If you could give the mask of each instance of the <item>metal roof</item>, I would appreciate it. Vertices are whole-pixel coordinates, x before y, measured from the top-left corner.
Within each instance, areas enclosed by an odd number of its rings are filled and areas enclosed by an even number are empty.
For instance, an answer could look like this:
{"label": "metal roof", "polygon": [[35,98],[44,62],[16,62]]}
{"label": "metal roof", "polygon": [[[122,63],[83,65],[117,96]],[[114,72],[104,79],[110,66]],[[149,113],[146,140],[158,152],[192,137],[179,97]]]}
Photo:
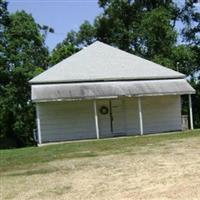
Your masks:
{"label": "metal roof", "polygon": [[163,79],[176,78],[182,78],[185,76],[180,73],[152,62],[134,55],[110,46],[98,41],[84,49],[60,62],[34,78],[30,80],[30,84],[49,83],[55,83],[78,82],[98,81],[125,80]]}
{"label": "metal roof", "polygon": [[182,79],[173,79],[169,80],[156,80],[134,81],[118,81],[87,83],[79,83],[57,84],[50,84],[32,85],[32,100],[36,102],[54,101],[65,100],[77,100],[88,99],[111,98],[116,98],[122,96],[129,96],[127,97],[136,96],[145,96],[174,95],[191,94],[195,93],[195,91],[186,80]]}

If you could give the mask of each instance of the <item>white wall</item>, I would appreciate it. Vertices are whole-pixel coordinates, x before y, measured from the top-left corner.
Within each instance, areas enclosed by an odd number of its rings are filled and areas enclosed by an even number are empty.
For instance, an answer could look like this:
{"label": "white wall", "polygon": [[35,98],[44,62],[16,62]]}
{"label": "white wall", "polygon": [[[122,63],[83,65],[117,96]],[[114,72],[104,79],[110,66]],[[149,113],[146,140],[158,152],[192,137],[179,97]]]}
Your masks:
{"label": "white wall", "polygon": [[66,140],[81,139],[92,138],[96,138],[95,125],[94,118],[93,101],[81,101],[77,102],[73,102],[56,102],[38,103],[40,115],[41,136],[42,142],[57,141]]}
{"label": "white wall", "polygon": [[[94,114],[93,101],[75,101],[73,102],[57,102],[37,103],[40,113],[39,112],[40,120],[41,132],[41,136],[42,142],[56,141],[67,140],[79,139],[96,138],[96,132],[95,127]],[[141,100],[142,105],[143,121],[144,133],[154,133],[178,130],[181,130],[181,111],[180,96],[158,96],[156,97],[142,97]],[[121,116],[120,127],[122,123],[125,135],[136,135],[140,133],[139,125],[138,102],[138,98],[119,98],[122,102],[123,109],[123,113],[117,117],[119,121],[119,116]],[[109,108],[109,100],[97,100],[97,106],[100,138],[107,137],[111,137],[115,135],[111,131],[110,114],[104,115],[100,114],[99,109],[100,111],[101,106],[105,106]]]}
{"label": "white wall", "polygon": [[125,124],[127,135],[135,135],[139,134],[140,129],[139,125],[139,121],[138,106],[137,98],[125,98]]}
{"label": "white wall", "polygon": [[143,119],[143,123],[144,133],[149,133],[164,132],[168,131],[181,130],[181,107],[180,96],[161,96],[157,97],[141,97],[142,105]]}
{"label": "white wall", "polygon": [[[154,97],[141,97],[142,110],[143,116],[143,123],[144,133],[153,133],[164,132],[168,131],[181,130],[181,109],[180,96],[158,96]],[[138,98],[119,98],[122,102],[122,107],[123,107],[121,115],[117,114],[117,118],[121,117],[120,122],[118,124],[123,125],[125,135],[138,135],[140,132],[139,120],[138,107]],[[111,133],[110,122],[110,118],[109,114],[107,115],[103,115],[98,112],[99,122],[100,136],[105,137],[110,137],[116,135]],[[97,100],[98,110],[102,105],[109,107],[109,100]],[[116,105],[113,102],[116,100],[112,100],[112,105]],[[113,114],[113,118],[115,118],[114,113]],[[113,125],[114,127],[114,122]]]}

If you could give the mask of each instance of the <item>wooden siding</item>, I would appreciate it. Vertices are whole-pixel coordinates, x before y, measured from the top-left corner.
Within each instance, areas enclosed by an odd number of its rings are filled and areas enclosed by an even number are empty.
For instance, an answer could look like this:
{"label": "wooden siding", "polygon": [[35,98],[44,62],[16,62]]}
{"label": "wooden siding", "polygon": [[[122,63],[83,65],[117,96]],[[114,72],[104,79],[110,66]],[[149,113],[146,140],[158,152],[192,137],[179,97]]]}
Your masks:
{"label": "wooden siding", "polygon": [[181,130],[181,109],[180,96],[162,96],[158,97],[145,97],[141,98],[142,104],[143,121],[144,133],[152,133],[165,132],[170,131]]}
{"label": "wooden siding", "polygon": [[58,102],[40,103],[38,104],[40,112],[41,137],[42,142],[59,141],[64,140],[83,139],[92,138],[96,138],[95,125],[94,118],[93,101],[83,101],[77,102]]}
{"label": "wooden siding", "polygon": [[119,98],[120,99],[113,99],[111,102],[112,111],[113,121],[113,133],[115,136],[120,135],[126,135],[125,120],[125,115],[126,109],[125,111],[125,106],[124,97],[123,99]]}
{"label": "wooden siding", "polygon": [[[154,133],[170,131],[181,130],[181,109],[180,96],[157,96],[155,97],[141,97],[142,111],[143,115],[143,119],[144,133]],[[110,137],[115,136],[115,131],[123,132],[127,135],[136,135],[140,134],[139,118],[138,105],[138,98],[122,98],[118,100],[122,101],[121,103],[122,109],[117,109],[115,113],[113,111],[113,118],[117,117],[117,124],[120,124],[121,128],[117,127],[115,129],[115,123],[113,123],[113,133],[111,133],[110,118],[109,114],[107,115],[103,115],[98,112],[99,117],[99,121],[100,137]],[[98,110],[102,106],[107,106],[109,109],[109,100],[102,100],[98,102]],[[117,103],[113,103],[117,100],[111,100],[113,107]],[[120,110],[124,113],[118,114]],[[122,129],[123,126],[124,132]]]}
{"label": "wooden siding", "polygon": [[137,98],[125,98],[125,126],[127,135],[135,135],[139,134],[140,131],[139,126],[139,120],[138,105]]}
{"label": "wooden siding", "polygon": [[[58,141],[65,140],[81,139],[96,138],[93,101],[76,101],[72,102],[58,102],[38,103],[40,120],[41,132],[41,138],[42,142]],[[170,131],[181,130],[181,109],[180,96],[159,96],[155,97],[141,97],[143,120],[144,134]],[[111,106],[120,106],[123,108],[117,108],[113,114],[113,118],[117,117],[117,124],[113,123],[113,133],[111,130],[111,122],[110,113],[104,115],[100,114],[100,108],[103,106],[107,106],[110,112],[109,100],[97,100],[97,108],[100,138],[117,136],[116,131],[124,133],[124,135],[139,135],[140,132],[138,106],[138,98],[121,98],[117,100],[111,100]]]}

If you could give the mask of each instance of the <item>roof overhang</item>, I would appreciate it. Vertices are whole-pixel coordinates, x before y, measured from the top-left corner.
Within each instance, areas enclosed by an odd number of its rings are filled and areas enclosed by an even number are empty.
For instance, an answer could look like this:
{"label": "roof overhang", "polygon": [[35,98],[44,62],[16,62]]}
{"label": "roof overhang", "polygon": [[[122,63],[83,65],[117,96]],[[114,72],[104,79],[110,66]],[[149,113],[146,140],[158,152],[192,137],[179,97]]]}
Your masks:
{"label": "roof overhang", "polygon": [[98,99],[115,98],[123,96],[131,97],[144,96],[150,96],[171,95],[175,95],[194,94],[195,91],[186,80],[182,79],[173,79],[169,80],[154,80],[132,81],[118,81],[102,82],[80,83],[73,83],[51,84],[46,84],[32,85],[32,98],[33,102],[38,102],[59,101],[65,101],[91,99]]}

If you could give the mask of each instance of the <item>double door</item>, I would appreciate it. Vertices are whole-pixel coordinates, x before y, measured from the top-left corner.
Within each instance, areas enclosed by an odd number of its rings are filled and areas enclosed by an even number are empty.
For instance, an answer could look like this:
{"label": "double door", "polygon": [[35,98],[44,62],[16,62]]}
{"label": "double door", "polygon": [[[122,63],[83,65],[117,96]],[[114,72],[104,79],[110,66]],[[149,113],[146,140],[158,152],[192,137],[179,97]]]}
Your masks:
{"label": "double door", "polygon": [[[99,101],[98,105],[99,111],[98,116],[99,114],[99,124],[100,132],[101,136],[119,136],[124,135],[126,134],[125,123],[125,107],[123,99],[114,99],[110,100],[105,100]],[[101,108],[107,108],[107,112],[102,112],[103,109]]]}

